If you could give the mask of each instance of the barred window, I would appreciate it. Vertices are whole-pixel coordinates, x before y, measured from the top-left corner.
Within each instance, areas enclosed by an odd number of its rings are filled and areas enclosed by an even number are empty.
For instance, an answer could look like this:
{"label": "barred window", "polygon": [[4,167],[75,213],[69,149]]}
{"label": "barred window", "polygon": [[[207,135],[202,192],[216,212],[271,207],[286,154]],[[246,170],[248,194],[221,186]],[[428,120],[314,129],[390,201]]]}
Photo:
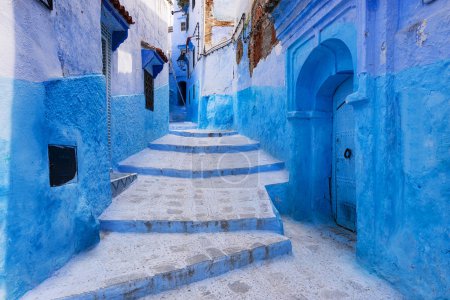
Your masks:
{"label": "barred window", "polygon": [[186,29],[186,22],[181,22],[181,31],[186,31],[187,27]]}
{"label": "barred window", "polygon": [[154,111],[154,80],[152,76],[146,71],[144,71],[144,85],[145,101],[145,105],[146,109],[153,111]]}

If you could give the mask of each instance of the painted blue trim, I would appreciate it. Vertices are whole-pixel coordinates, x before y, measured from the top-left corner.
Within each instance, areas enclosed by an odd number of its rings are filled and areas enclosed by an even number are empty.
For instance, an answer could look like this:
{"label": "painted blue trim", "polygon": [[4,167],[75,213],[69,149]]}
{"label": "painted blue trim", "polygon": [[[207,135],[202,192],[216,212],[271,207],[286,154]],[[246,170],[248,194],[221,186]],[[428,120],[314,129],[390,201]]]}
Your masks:
{"label": "painted blue trim", "polygon": [[170,129],[169,134],[186,137],[220,137],[237,135],[238,133],[237,131],[221,132],[195,132],[185,131],[171,130]]}
{"label": "painted blue trim", "polygon": [[131,232],[138,233],[201,233],[232,232],[246,230],[259,230],[275,232],[283,235],[283,227],[281,219],[275,207],[273,207],[275,215],[273,218],[254,218],[223,220],[197,221],[165,220],[100,220],[100,227],[102,231],[127,233]]}
{"label": "painted blue trim", "polygon": [[149,49],[141,49],[142,64],[142,68],[152,75],[153,78],[156,78],[159,73],[163,70],[165,62],[163,60],[155,50]]}
{"label": "painted blue trim", "polygon": [[110,3],[109,1],[102,0],[102,4],[107,10],[121,26],[122,27],[124,31],[127,31],[129,29],[129,25],[128,24],[124,19]]}
{"label": "painted blue trim", "polygon": [[[107,16],[106,20],[102,19],[102,23],[106,25],[111,33],[112,37],[112,43],[111,47],[113,52],[127,39],[128,35],[129,24],[125,20],[112,5],[109,1],[102,0],[102,8],[104,8],[105,13],[109,15],[115,22],[111,24],[111,20]],[[116,28],[117,26],[114,26],[115,23],[120,28]]]}
{"label": "painted blue trim", "polygon": [[117,169],[121,172],[136,173],[144,175],[165,176],[169,177],[186,178],[207,178],[224,176],[233,175],[244,175],[265,172],[282,170],[285,166],[284,162],[278,162],[272,164],[256,166],[248,168],[238,168],[215,170],[200,170],[196,171],[190,170],[168,169],[163,169],[148,167],[139,167],[131,165],[119,165]]}
{"label": "painted blue trim", "polygon": [[224,145],[202,146],[193,146],[179,145],[163,144],[159,144],[149,143],[148,148],[155,150],[164,151],[168,151],[188,153],[217,153],[240,152],[244,152],[257,150],[260,148],[260,144],[256,143],[244,145]]}

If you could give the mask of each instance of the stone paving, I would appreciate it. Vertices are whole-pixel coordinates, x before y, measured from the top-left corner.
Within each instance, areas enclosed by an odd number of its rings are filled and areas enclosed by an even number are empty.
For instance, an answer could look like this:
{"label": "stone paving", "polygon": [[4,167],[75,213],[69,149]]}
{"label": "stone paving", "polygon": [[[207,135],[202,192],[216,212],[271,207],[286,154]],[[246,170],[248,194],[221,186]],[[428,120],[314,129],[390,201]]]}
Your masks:
{"label": "stone paving", "polygon": [[288,218],[283,218],[286,236],[291,239],[293,248],[293,255],[257,263],[221,276],[194,283],[174,290],[143,298],[147,300],[165,299],[169,300],[214,299],[247,299],[251,300],[268,299],[299,299],[303,300],[312,299],[365,299],[369,300],[388,299],[403,299],[402,295],[387,282],[370,273],[357,263],[355,255],[355,235],[346,230],[331,224],[312,224],[296,222]]}
{"label": "stone paving", "polygon": [[271,203],[266,191],[262,188],[244,188],[216,187],[212,188],[196,187],[192,181],[175,178],[167,178],[148,176],[140,176],[135,184],[134,188],[126,191],[117,197],[103,214],[101,219],[116,218],[122,219],[169,220],[230,220],[240,218],[271,218],[275,216],[271,207]]}
{"label": "stone paving", "polygon": [[207,139],[205,136],[196,137],[193,132],[194,136],[183,136],[172,134],[167,135],[153,142],[149,146],[150,149],[159,150],[198,153],[222,153],[231,151],[236,152],[256,150],[259,148],[259,142],[250,139],[244,136],[238,135],[234,135],[214,136],[214,133],[208,133]]}
{"label": "stone paving", "polygon": [[258,145],[259,143],[244,136],[240,135],[227,135],[220,137],[210,137],[206,138],[200,137],[187,137],[170,134],[154,141],[150,144],[162,144],[182,146],[210,146],[217,145],[224,146],[228,145],[233,146],[246,146],[250,144],[254,144]]}
{"label": "stone paving", "polygon": [[284,167],[284,163],[272,157],[263,151],[259,150],[245,152],[217,153],[188,153],[168,151],[163,151],[146,149],[130,157],[121,162],[118,169],[127,172],[128,169],[138,168],[179,170],[200,171],[247,168],[262,166],[268,166],[280,164]]}
{"label": "stone paving", "polygon": [[[120,163],[118,169],[124,171],[135,168],[139,178],[128,189],[116,197],[100,218],[101,242],[93,249],[77,256],[38,287],[25,295],[24,299],[134,299],[216,276],[256,262],[290,254],[292,249],[290,240],[284,236],[282,222],[264,186],[282,184],[288,182],[288,174],[284,168],[284,163],[259,150],[259,143],[230,132],[213,132],[193,130],[192,123],[171,124],[171,131],[182,130],[189,136],[169,135],[156,142],[171,151],[146,149]],[[226,152],[228,146],[242,147],[226,153],[196,153],[205,151],[204,145],[214,147],[215,151]],[[192,153],[177,151],[184,146],[192,146]],[[256,150],[247,151],[248,146],[255,146]]]}
{"label": "stone paving", "polygon": [[111,233],[103,234],[100,244],[92,250],[77,256],[37,288],[26,294],[22,299],[61,299],[67,297],[71,299],[135,299],[141,296],[161,291],[184,284],[221,274],[229,270],[244,266],[255,261],[290,252],[290,243],[288,239],[281,235],[268,232],[248,231],[230,233],[166,234]]}

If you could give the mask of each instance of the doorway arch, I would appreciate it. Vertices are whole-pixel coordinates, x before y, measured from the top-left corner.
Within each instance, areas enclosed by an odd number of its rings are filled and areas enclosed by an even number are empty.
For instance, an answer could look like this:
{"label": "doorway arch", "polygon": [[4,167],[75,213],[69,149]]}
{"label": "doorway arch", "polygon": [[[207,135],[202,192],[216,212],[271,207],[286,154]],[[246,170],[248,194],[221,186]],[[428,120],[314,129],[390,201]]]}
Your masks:
{"label": "doorway arch", "polygon": [[353,93],[354,79],[354,69],[352,55],[349,49],[343,41],[333,38],[324,41],[312,50],[301,67],[296,80],[295,91],[294,111],[292,115],[301,122],[294,129],[299,146],[296,151],[297,157],[295,163],[296,173],[302,177],[297,183],[297,190],[302,197],[303,208],[309,210],[308,214],[316,214],[332,216],[338,224],[352,230],[356,231],[356,208],[354,148],[354,123],[353,108],[347,104],[346,97]]}
{"label": "doorway arch", "polygon": [[181,106],[185,106],[187,99],[186,95],[187,87],[186,81],[179,81],[178,83],[180,91],[179,90],[178,97],[178,105]]}

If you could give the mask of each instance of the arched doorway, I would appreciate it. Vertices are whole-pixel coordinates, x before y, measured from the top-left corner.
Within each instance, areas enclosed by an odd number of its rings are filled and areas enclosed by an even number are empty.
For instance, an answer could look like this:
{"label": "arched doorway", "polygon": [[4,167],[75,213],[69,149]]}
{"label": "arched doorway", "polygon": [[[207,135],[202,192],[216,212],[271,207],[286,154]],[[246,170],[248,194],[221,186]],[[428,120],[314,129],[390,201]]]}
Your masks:
{"label": "arched doorway", "polygon": [[181,106],[185,106],[187,100],[186,93],[187,88],[186,83],[185,81],[179,81],[178,83],[179,87],[178,100],[178,105]]}
{"label": "arched doorway", "polygon": [[352,105],[346,105],[346,99],[353,91],[353,76],[351,76],[338,86],[333,96],[333,135],[332,144],[333,148],[332,169],[332,199],[331,197],[333,215],[338,224],[351,230],[356,231],[356,197],[355,193],[356,187],[355,183],[354,142],[354,117]]}
{"label": "arched doorway", "polygon": [[298,181],[298,193],[302,198],[298,200],[304,202],[303,209],[310,210],[309,214],[331,215],[338,224],[351,230],[356,231],[356,223],[354,129],[355,128],[353,110],[346,100],[349,95],[353,93],[353,84],[354,70],[352,56],[345,43],[337,39],[329,39],[317,46],[309,55],[303,64],[296,81],[294,110],[293,115],[300,120],[295,129],[299,145],[297,151],[299,155],[296,162],[298,176],[302,176]]}

